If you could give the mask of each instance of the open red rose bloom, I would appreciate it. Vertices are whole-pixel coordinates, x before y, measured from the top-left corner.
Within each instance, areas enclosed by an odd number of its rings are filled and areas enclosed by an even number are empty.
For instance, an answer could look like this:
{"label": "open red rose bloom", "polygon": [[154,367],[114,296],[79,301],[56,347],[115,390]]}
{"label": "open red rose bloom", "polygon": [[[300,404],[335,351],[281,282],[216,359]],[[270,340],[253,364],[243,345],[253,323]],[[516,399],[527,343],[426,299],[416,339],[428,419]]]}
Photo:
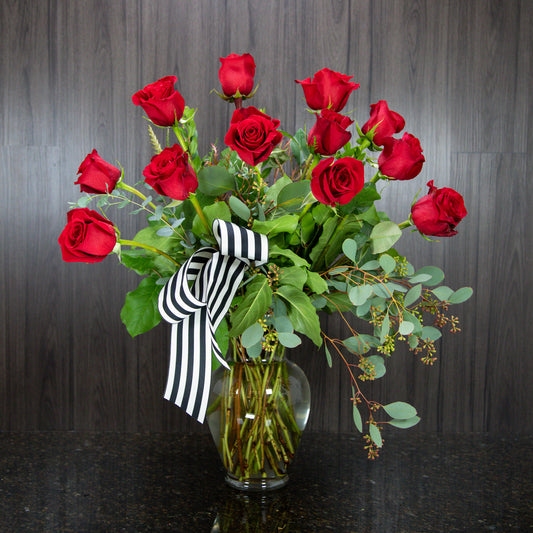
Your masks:
{"label": "open red rose bloom", "polygon": [[116,243],[116,236],[113,223],[96,212],[87,208],[80,208],[71,210],[67,214],[67,224],[58,239],[62,252],[63,260],[69,262],[82,262],[93,263],[102,261],[113,249]]}
{"label": "open red rose bloom", "polygon": [[463,197],[453,189],[445,187],[438,189],[433,184],[433,179],[427,183],[430,192],[425,196],[419,199],[411,208],[411,215],[414,223],[418,230],[425,235],[447,237],[452,236],[457,234],[456,227],[459,222],[467,215],[467,211],[465,207]]}

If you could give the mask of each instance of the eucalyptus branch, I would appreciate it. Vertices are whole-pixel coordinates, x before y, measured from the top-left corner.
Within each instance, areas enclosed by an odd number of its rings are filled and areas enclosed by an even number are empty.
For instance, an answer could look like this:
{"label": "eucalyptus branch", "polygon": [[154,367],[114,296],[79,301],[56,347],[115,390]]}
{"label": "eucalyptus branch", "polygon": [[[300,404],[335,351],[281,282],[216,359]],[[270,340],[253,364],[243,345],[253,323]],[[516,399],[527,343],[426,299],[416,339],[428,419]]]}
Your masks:
{"label": "eucalyptus branch", "polygon": [[[135,195],[140,198],[145,202],[148,198],[142,193],[133,187],[132,187],[128,185],[122,181],[120,181],[116,184],[116,188],[120,188]],[[156,206],[153,202],[149,201],[147,204],[155,210]]]}

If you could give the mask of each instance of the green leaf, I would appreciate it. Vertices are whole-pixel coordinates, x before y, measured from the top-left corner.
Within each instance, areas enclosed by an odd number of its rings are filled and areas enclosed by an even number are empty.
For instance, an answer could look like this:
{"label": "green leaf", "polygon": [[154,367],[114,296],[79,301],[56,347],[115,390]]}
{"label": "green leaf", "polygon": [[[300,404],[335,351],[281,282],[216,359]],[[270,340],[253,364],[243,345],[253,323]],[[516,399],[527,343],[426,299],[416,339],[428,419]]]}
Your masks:
{"label": "green leaf", "polygon": [[413,334],[418,335],[422,332],[422,325],[417,317],[405,309],[402,314],[403,321],[407,321],[412,323],[414,326]]}
{"label": "green leaf", "polygon": [[359,411],[355,402],[353,402],[353,418],[355,426],[356,427],[358,431],[362,433],[363,427],[361,415]]}
{"label": "green leaf", "polygon": [[[166,237],[158,235],[158,231],[164,227],[168,227],[162,222],[160,222],[146,227],[139,231],[135,236],[133,240],[136,242],[149,245],[167,253],[172,251],[177,247],[182,248],[179,243],[180,239],[178,235],[174,233],[169,237]],[[151,252],[145,252],[146,255]]]}
{"label": "green leaf", "polygon": [[343,242],[342,248],[343,252],[348,259],[355,263],[355,259],[357,251],[357,244],[353,239],[349,238]]}
{"label": "green leaf", "polygon": [[384,252],[390,249],[401,236],[402,232],[398,225],[390,221],[384,221],[378,223],[373,229],[370,235],[372,253],[376,254]]}
{"label": "green leaf", "polygon": [[344,215],[356,212],[361,212],[365,208],[371,207],[375,201],[380,199],[381,197],[376,190],[375,184],[367,182],[359,193],[347,204],[339,206],[338,209],[339,213],[344,216]]}
{"label": "green leaf", "polygon": [[417,424],[420,420],[420,417],[416,416],[410,417],[412,418],[401,420],[403,419],[393,419],[387,423],[398,428],[405,429],[412,427]]}
{"label": "green leaf", "polygon": [[406,320],[403,320],[400,324],[398,330],[398,332],[402,335],[407,335],[411,334],[414,330],[414,325],[413,323]]}
{"label": "green leaf", "polygon": [[164,237],[169,237],[173,235],[174,233],[173,229],[171,227],[165,226],[161,228],[155,233],[159,236]]}
{"label": "green leaf", "polygon": [[370,350],[371,346],[361,335],[356,335],[343,340],[344,346],[349,350],[357,354],[362,355]]}
{"label": "green leaf", "polygon": [[308,195],[311,190],[310,181],[304,180],[305,181],[294,182],[290,183],[283,188],[278,195],[277,200],[277,206],[283,208],[284,210],[292,212],[300,209],[306,196]]}
{"label": "green leaf", "polygon": [[416,409],[408,403],[398,401],[387,405],[384,405],[383,408],[388,415],[395,419],[407,420],[415,416],[417,413]]}
{"label": "green leaf", "polygon": [[244,348],[249,348],[260,342],[262,338],[264,333],[263,328],[257,321],[244,331],[241,336],[241,342]]}
{"label": "green leaf", "polygon": [[272,291],[269,285],[267,277],[262,274],[257,274],[246,286],[246,291],[244,297],[236,309],[231,315],[232,328],[228,334],[233,337],[240,335],[250,326],[262,318],[272,303]]}
{"label": "green leaf", "polygon": [[322,232],[317,243],[313,247],[309,255],[310,259],[314,262],[318,260],[321,255],[328,244],[334,233],[337,227],[338,221],[335,217],[326,220],[322,228]]}
{"label": "green leaf", "polygon": [[422,290],[422,286],[423,285],[419,284],[412,287],[411,288],[407,293],[404,298],[404,305],[407,307],[414,303],[421,295]]}
{"label": "green leaf", "polygon": [[367,359],[374,367],[375,374],[373,378],[377,379],[381,378],[386,372],[386,368],[385,366],[383,357],[376,355],[367,358]]}
{"label": "green leaf", "polygon": [[388,274],[393,271],[396,267],[396,262],[394,258],[387,254],[384,254],[379,257],[379,262],[385,274]]}
{"label": "green leaf", "polygon": [[272,186],[270,186],[265,196],[265,205],[269,206],[268,205],[272,203],[276,203],[279,192],[286,186],[293,182],[286,174],[277,180]]}
{"label": "green leaf", "polygon": [[355,306],[359,306],[365,303],[372,294],[372,287],[369,285],[357,285],[349,289],[348,295],[351,301]]}
{"label": "green leaf", "polygon": [[296,231],[298,224],[298,217],[294,215],[285,215],[273,220],[263,221],[254,220],[252,228],[253,231],[272,237],[280,233],[293,233]]}
{"label": "green leaf", "polygon": [[414,275],[427,274],[432,277],[428,280],[424,281],[424,285],[429,286],[434,286],[439,284],[443,281],[444,277],[444,272],[440,268],[433,266],[425,266],[416,271]]}
{"label": "green leaf", "polygon": [[270,245],[269,255],[270,257],[281,256],[285,257],[289,260],[295,265],[300,267],[304,266],[306,267],[310,267],[309,263],[304,259],[299,256],[291,250],[287,249],[283,249],[276,245]]}
{"label": "green leaf", "polygon": [[230,196],[228,202],[231,209],[238,217],[247,222],[249,219],[251,214],[248,206],[235,196]]}
{"label": "green leaf", "polygon": [[296,287],[301,290],[306,282],[308,277],[307,271],[301,267],[295,266],[290,267],[281,267],[279,274],[279,285],[291,285]]}
{"label": "green leaf", "polygon": [[[228,323],[225,317],[219,324],[215,333],[215,338],[218,345],[221,351],[223,358],[228,351],[229,345],[229,340]],[[221,365],[217,358],[213,355],[212,360],[212,367],[213,371]]]}
{"label": "green leaf", "polygon": [[426,282],[432,279],[431,275],[424,273],[417,273],[409,278],[410,283],[421,283]]}
{"label": "green leaf", "polygon": [[[227,203],[223,201],[219,201],[212,204],[204,206],[202,209],[210,227],[215,219],[220,219],[231,223],[231,212]],[[195,234],[199,236],[205,234],[206,230],[198,215],[195,215],[193,222],[192,229]]]}
{"label": "green leaf", "polygon": [[154,269],[154,259],[153,255],[149,256],[144,255],[144,250],[137,249],[131,250],[121,250],[120,258],[120,262],[140,275],[147,275]]}
{"label": "green leaf", "polygon": [[432,293],[441,301],[447,301],[452,294],[454,293],[453,289],[450,288],[446,286],[440,286],[432,290]]}
{"label": "green leaf", "polygon": [[366,271],[375,270],[379,268],[380,266],[379,262],[376,260],[370,260],[362,265],[360,268],[361,270]]}
{"label": "green leaf", "polygon": [[162,318],[158,310],[158,296],[163,286],[156,285],[155,280],[152,276],[143,279],[135,290],[127,293],[124,305],[121,311],[121,320],[125,325],[130,335],[134,337],[147,331],[158,325]]}
{"label": "green leaf", "polygon": [[473,289],[470,287],[463,287],[454,292],[448,299],[449,303],[454,304],[458,304],[463,302],[467,300],[471,297],[473,293]]}
{"label": "green leaf", "polygon": [[328,366],[331,368],[332,366],[332,359],[331,354],[325,343],[324,344],[325,352]]}
{"label": "green leaf", "polygon": [[383,344],[387,335],[388,335],[390,328],[390,320],[388,312],[387,312],[383,320],[380,330],[380,344]]}
{"label": "green leaf", "polygon": [[252,358],[256,358],[260,356],[262,352],[263,348],[262,344],[263,343],[259,342],[258,343],[250,347],[246,350],[248,356]]}
{"label": "green leaf", "polygon": [[442,335],[441,331],[438,329],[434,327],[430,326],[423,326],[421,335],[420,335],[422,339],[428,340],[431,341],[435,341],[439,339]]}
{"label": "green leaf", "polygon": [[325,261],[326,265],[332,264],[335,260],[342,252],[342,245],[347,237],[357,234],[361,228],[361,222],[357,220],[352,216],[351,218],[346,217],[339,223],[332,236],[327,246],[325,256]]}
{"label": "green leaf", "polygon": [[234,178],[224,167],[216,166],[203,167],[197,174],[198,184],[198,189],[204,194],[208,196],[215,197],[235,190],[235,182]]}
{"label": "green leaf", "polygon": [[373,424],[369,424],[369,434],[372,440],[375,444],[378,447],[382,447],[382,439],[381,434],[379,428],[375,425]]}
{"label": "green leaf", "polygon": [[280,343],[284,346],[288,348],[293,348],[301,344],[301,339],[295,333],[278,332],[278,338]]}
{"label": "green leaf", "polygon": [[325,279],[322,278],[318,272],[307,271],[307,279],[306,284],[311,290],[313,292],[317,294],[322,294],[328,290],[328,285]]}
{"label": "green leaf", "polygon": [[282,316],[278,316],[274,315],[272,318],[272,322],[275,329],[278,333],[293,333],[293,327],[290,321],[286,315]]}
{"label": "green leaf", "polygon": [[283,285],[276,291],[276,295],[283,299],[287,307],[288,316],[295,330],[305,335],[310,339],[319,347],[322,343],[320,324],[316,309],[312,304],[310,298],[302,291],[290,285]]}
{"label": "green leaf", "polygon": [[380,221],[380,218],[375,206],[373,205],[368,208],[368,209],[358,216],[359,219],[364,221],[373,226],[377,225]]}

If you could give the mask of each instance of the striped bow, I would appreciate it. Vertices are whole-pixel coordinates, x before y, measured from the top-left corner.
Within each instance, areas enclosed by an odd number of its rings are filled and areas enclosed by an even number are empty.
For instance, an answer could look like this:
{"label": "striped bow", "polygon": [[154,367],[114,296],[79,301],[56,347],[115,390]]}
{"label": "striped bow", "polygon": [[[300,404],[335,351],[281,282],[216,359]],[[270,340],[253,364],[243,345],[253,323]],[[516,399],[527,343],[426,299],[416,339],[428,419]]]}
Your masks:
{"label": "striped bow", "polygon": [[159,310],[163,318],[172,325],[169,372],[164,398],[183,408],[200,422],[204,421],[207,406],[211,377],[211,353],[215,355],[222,365],[228,367],[215,338],[216,329],[224,317],[251,261],[258,265],[266,263],[268,259],[268,237],[217,218],[213,223],[213,233],[220,249],[209,247],[200,248],[169,280],[159,295]]}

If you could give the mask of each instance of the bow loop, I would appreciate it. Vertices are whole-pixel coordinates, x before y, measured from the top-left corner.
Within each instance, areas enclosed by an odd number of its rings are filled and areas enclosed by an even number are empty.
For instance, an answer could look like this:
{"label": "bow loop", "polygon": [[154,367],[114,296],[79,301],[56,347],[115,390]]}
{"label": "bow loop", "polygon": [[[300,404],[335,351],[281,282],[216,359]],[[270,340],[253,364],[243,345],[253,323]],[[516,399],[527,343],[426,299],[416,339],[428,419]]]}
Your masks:
{"label": "bow loop", "polygon": [[218,243],[221,254],[237,257],[249,264],[246,260],[255,261],[256,265],[260,266],[268,261],[268,239],[266,235],[260,234],[239,226],[216,219],[213,223],[213,233]]}
{"label": "bow loop", "polygon": [[268,262],[268,237],[217,218],[213,223],[213,233],[219,246],[219,250],[209,247],[201,248],[172,276],[160,293],[158,303],[159,310],[163,318],[172,325],[170,363],[165,398],[186,409],[186,413],[204,422],[211,379],[211,353],[215,355],[222,365],[228,366],[215,339],[216,329],[224,317],[251,261],[258,265]]}

